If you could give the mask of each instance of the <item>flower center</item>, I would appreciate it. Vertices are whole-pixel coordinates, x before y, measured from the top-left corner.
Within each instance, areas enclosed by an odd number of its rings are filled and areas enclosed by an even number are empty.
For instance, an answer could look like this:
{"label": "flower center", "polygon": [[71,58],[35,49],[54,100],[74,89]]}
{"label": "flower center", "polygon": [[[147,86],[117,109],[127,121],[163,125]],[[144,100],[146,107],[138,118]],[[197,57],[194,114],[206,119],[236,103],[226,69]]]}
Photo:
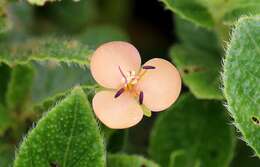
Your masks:
{"label": "flower center", "polygon": [[123,72],[120,66],[119,65],[119,70],[122,76],[121,83],[122,81],[122,86],[116,93],[114,97],[116,98],[120,96],[120,95],[126,91],[130,92],[134,97],[139,97],[139,103],[141,104],[143,103],[144,95],[143,91],[139,90],[135,90],[137,89],[135,87],[138,82],[144,75],[147,71],[147,70],[154,69],[156,68],[153,66],[143,66],[139,73],[137,75],[135,71],[128,71],[125,75]]}

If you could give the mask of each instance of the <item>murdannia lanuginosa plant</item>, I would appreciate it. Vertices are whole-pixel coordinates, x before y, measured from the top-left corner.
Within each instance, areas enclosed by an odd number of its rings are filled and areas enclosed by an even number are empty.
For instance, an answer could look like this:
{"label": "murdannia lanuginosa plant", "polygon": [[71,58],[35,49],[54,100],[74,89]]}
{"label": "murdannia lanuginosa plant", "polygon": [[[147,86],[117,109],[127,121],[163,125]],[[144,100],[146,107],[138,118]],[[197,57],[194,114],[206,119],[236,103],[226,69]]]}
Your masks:
{"label": "murdannia lanuginosa plant", "polygon": [[148,1],[126,0],[0,0],[0,167],[260,167],[260,12],[260,0],[154,0]]}

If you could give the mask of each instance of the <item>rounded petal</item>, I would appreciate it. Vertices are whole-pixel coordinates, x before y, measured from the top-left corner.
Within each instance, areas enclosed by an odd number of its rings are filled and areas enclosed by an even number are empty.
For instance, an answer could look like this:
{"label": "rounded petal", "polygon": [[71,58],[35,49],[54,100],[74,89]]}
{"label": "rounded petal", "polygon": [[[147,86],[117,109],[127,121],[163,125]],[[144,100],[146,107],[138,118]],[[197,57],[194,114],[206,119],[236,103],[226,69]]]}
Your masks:
{"label": "rounded petal", "polygon": [[145,63],[144,66],[153,66],[156,68],[147,70],[145,74],[143,76],[139,81],[137,87],[138,90],[143,91],[144,99],[143,97],[143,102],[146,107],[153,111],[160,111],[164,110],[169,107],[175,102],[179,95],[181,90],[181,78],[179,73],[177,69],[169,62],[163,59],[158,58],[154,58]]}
{"label": "rounded petal", "polygon": [[141,59],[138,51],[134,46],[129,43],[120,41],[115,41],[113,42],[109,42],[102,45],[95,51],[91,58],[90,67],[91,72],[95,80],[101,85],[107,88],[118,89],[121,84],[122,84],[122,80],[123,76],[120,72],[119,67],[121,68],[124,74],[132,70],[136,72],[138,72],[140,68],[141,64]]}
{"label": "rounded petal", "polygon": [[92,102],[93,108],[94,111],[99,120],[105,124],[107,126],[114,129],[121,129],[128,128],[135,125],[142,120],[143,114],[142,108],[132,96],[126,92],[125,92],[118,97],[114,98],[116,92],[112,91],[99,91],[94,97]]}

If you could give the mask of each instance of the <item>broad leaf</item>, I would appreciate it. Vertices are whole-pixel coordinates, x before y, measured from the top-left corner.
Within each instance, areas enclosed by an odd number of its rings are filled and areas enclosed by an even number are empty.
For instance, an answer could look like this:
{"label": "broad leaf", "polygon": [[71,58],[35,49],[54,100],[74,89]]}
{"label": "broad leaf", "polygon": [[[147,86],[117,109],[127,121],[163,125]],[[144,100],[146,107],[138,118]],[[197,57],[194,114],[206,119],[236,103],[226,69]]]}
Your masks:
{"label": "broad leaf", "polygon": [[232,38],[226,53],[226,57],[224,61],[224,72],[223,76],[224,84],[224,93],[227,100],[229,110],[231,114],[234,119],[236,127],[241,131],[244,140],[255,150],[256,154],[260,157],[260,145],[259,141],[260,137],[260,80],[260,70],[259,66],[260,62],[260,17],[246,17],[240,19],[236,25],[236,27],[233,31]]}
{"label": "broad leaf", "polygon": [[19,63],[25,63],[32,60],[39,61],[43,61],[50,60],[59,62],[72,63],[78,64],[84,66],[88,65],[89,61],[88,59],[92,52],[87,45],[84,45],[79,42],[75,40],[57,39],[58,38],[49,37],[49,38],[29,40],[23,41],[23,43],[15,43],[11,44],[6,42],[7,43],[1,43],[0,46],[1,53],[0,56],[0,62],[4,62],[7,64],[11,65]]}
{"label": "broad leaf", "polygon": [[109,155],[108,156],[107,163],[107,167],[159,167],[158,165],[151,161],[144,158],[140,156],[135,155],[117,154],[111,154]]}
{"label": "broad leaf", "polygon": [[224,99],[221,90],[220,74],[221,64],[221,59],[219,55],[212,52],[206,52],[202,50],[194,49],[189,48],[183,45],[177,45],[172,47],[170,51],[170,55],[173,62],[175,62],[177,66],[181,73],[184,83],[189,87],[191,92],[198,98],[205,99]]}
{"label": "broad leaf", "polygon": [[167,6],[165,7],[171,10],[177,14],[182,18],[190,21],[197,25],[209,28],[212,28],[214,25],[214,21],[211,15],[206,7],[202,5],[198,2],[193,0],[160,0]]}
{"label": "broad leaf", "polygon": [[88,167],[101,167],[105,166],[105,157],[103,141],[96,121],[91,110],[90,104],[88,102],[83,91],[79,88],[75,88],[70,95],[67,96],[63,101],[58,104],[41,119],[34,128],[24,140],[19,150],[14,163],[14,167],[49,167],[53,165],[65,167],[67,166]]}
{"label": "broad leaf", "polygon": [[184,161],[186,157],[188,162],[184,163],[195,164],[200,163],[201,166],[220,167],[227,167],[232,159],[234,148],[234,135],[233,130],[229,124],[223,108],[221,102],[205,100],[198,100],[190,94],[184,94],[174,106],[167,111],[159,115],[159,116],[155,123],[150,139],[150,144],[149,153],[154,160],[163,166],[167,166],[170,162],[170,159],[173,153],[179,150],[183,150],[185,152]]}

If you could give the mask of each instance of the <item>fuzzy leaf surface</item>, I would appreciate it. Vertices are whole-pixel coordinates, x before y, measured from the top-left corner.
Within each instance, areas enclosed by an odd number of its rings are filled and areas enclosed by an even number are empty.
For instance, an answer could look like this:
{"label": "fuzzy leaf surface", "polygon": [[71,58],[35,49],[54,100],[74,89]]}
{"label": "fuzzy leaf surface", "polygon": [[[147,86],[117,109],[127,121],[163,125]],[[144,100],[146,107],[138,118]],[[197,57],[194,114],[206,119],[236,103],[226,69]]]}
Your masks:
{"label": "fuzzy leaf surface", "polygon": [[83,91],[79,88],[75,88],[66,98],[50,111],[41,119],[33,130],[29,134],[23,142],[16,157],[14,164],[14,167],[49,167],[53,164],[64,167],[70,167],[74,166],[81,167],[103,167],[105,164],[105,157],[103,141],[96,121],[93,115],[90,105],[87,100]]}
{"label": "fuzzy leaf surface", "polygon": [[236,127],[242,132],[243,138],[255,151],[257,156],[260,157],[260,142],[259,144],[260,136],[260,83],[260,39],[260,16],[250,17],[241,18],[237,23],[232,35],[231,41],[227,50],[226,55],[224,62],[224,72],[223,76],[224,86],[224,93],[227,100],[229,110],[231,114],[234,119]]}

